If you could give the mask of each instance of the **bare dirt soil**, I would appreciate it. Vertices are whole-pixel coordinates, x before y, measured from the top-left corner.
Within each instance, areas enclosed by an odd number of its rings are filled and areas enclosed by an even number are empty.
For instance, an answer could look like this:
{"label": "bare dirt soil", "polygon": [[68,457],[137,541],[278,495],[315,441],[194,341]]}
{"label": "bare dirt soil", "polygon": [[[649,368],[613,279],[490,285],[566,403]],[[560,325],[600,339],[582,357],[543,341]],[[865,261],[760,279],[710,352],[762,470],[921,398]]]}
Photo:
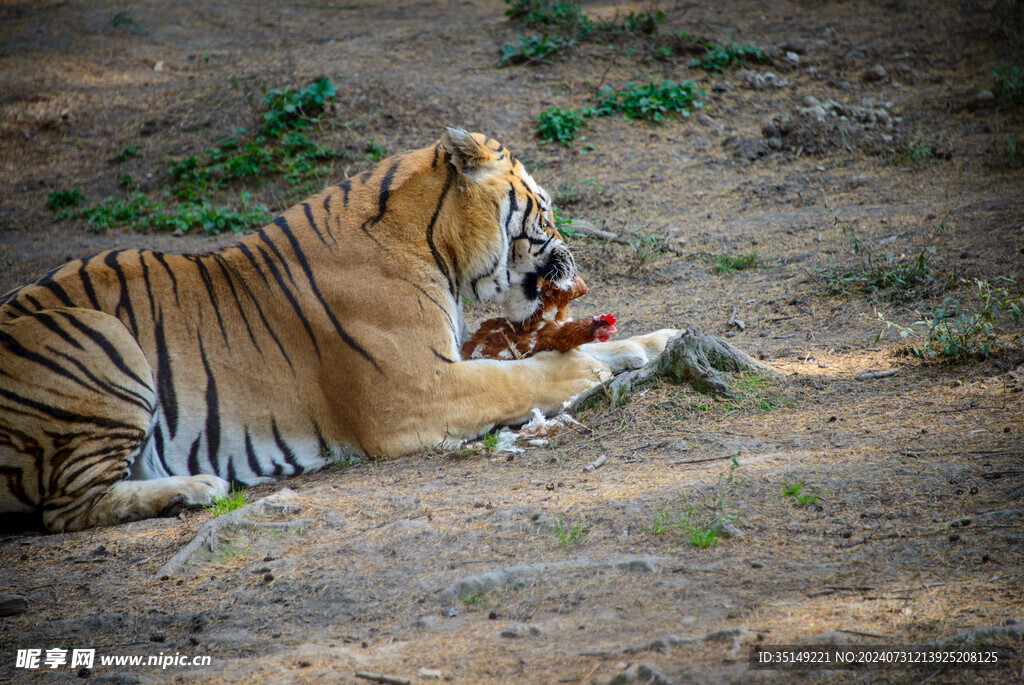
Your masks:
{"label": "bare dirt soil", "polygon": [[[64,261],[114,246],[149,246],[171,251],[210,250],[234,237],[148,235],[124,230],[95,234],[79,221],[54,222],[44,205],[50,191],[80,187],[90,203],[116,192],[115,177],[124,170],[153,187],[166,173],[165,155],[177,160],[258,119],[264,89],[301,86],[324,74],[340,86],[321,139],[349,153],[334,165],[332,181],[362,170],[368,139],[393,151],[428,145],[447,124],[485,132],[506,143],[561,201],[562,213],[632,237],[633,245],[576,237],[571,242],[592,292],[575,307],[578,314],[614,311],[624,335],[692,322],[775,366],[788,380],[725,402],[664,381],[639,390],[618,408],[603,402],[576,416],[585,427],[563,431],[548,445],[509,455],[478,448],[341,467],[245,492],[249,502],[291,488],[306,524],[296,529],[238,528],[175,574],[157,572],[213,516],[206,511],[65,535],[17,534],[0,539],[0,591],[26,596],[28,611],[0,620],[0,682],[360,682],[358,670],[420,682],[523,683],[691,682],[1020,682],[1024,604],[1024,372],[1018,327],[1004,334],[1005,354],[951,366],[907,357],[893,331],[877,343],[876,311],[905,325],[949,295],[972,304],[973,279],[1016,278],[1010,294],[1019,297],[1024,269],[1024,180],[1005,141],[1022,140],[1022,107],[997,107],[989,64],[1010,57],[1004,2],[663,2],[662,37],[678,31],[769,48],[774,62],[711,73],[690,66],[688,55],[644,61],[646,37],[580,43],[559,61],[497,69],[500,48],[525,30],[506,20],[498,0],[190,3],[27,0],[0,5],[0,292]],[[1003,664],[991,671],[951,667],[792,672],[749,670],[747,652],[756,644],[924,644],[993,625]],[[540,142],[532,132],[538,111],[590,105],[598,88],[659,78],[692,79],[706,94],[703,116],[653,125],[612,116],[593,119],[569,149]],[[830,274],[854,269],[865,260],[824,206],[824,199],[876,255],[914,260],[934,237],[933,286],[892,303],[882,294],[830,292]],[[16,649],[95,648],[98,655],[212,655],[211,667],[102,666],[16,669]],[[655,532],[661,511],[673,521],[688,510],[727,518],[732,536],[700,549],[678,530]],[[755,252],[761,266],[724,275],[713,268],[716,257]],[[585,4],[587,15],[605,20],[650,6],[611,1]],[[894,154],[919,133],[933,156],[917,164]],[[798,479],[821,500],[801,506],[781,490]],[[252,190],[257,200],[283,209],[282,188],[270,183]],[[559,521],[588,530],[563,546],[551,530]],[[144,154],[115,169],[107,160],[130,143]],[[829,99],[849,108],[845,137]],[[642,678],[626,667],[640,662],[661,675]],[[897,372],[887,378],[856,380],[866,370]],[[584,467],[603,454],[607,465],[589,472]]]}

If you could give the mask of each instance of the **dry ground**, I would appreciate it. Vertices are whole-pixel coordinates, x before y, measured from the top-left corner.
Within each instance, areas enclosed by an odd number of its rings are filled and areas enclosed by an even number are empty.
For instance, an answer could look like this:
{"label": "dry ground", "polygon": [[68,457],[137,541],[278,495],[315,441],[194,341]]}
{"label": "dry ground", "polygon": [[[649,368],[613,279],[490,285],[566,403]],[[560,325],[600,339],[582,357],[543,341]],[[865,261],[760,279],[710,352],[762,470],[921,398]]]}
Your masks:
{"label": "dry ground", "polygon": [[[1020,342],[997,360],[948,366],[901,355],[893,336],[876,343],[875,309],[904,324],[945,295],[968,297],[971,278],[1023,277],[1024,209],[1021,172],[1007,166],[1005,136],[1024,133],[1021,111],[975,97],[993,83],[987,67],[1008,49],[990,2],[662,2],[664,36],[676,29],[770,48],[783,89],[751,90],[735,68],[717,76],[688,66],[688,58],[648,62],[634,43],[584,44],[559,63],[495,69],[499,48],[522,30],[505,21],[498,1],[374,2],[26,2],[0,5],[0,292],[62,261],[116,245],[204,251],[232,239],[114,232],[98,235],[72,222],[53,223],[43,205],[50,190],[80,186],[92,203],[115,191],[115,171],[104,161],[130,142],[145,153],[126,167],[135,177],[160,179],[164,157],[191,155],[237,127],[254,125],[263,89],[299,85],[324,74],[340,86],[323,140],[350,151],[332,177],[361,171],[367,138],[395,151],[430,144],[445,124],[484,131],[504,141],[562,201],[564,212],[627,234],[656,236],[665,252],[576,238],[572,242],[592,292],[577,311],[617,313],[625,334],[693,322],[776,366],[788,382],[740,402],[714,401],[685,387],[656,383],[613,410],[604,403],[578,416],[586,427],[519,454],[428,454],[313,474],[246,492],[248,501],[291,487],[311,524],[293,532],[241,529],[218,550],[164,579],[155,573],[211,516],[206,511],[68,535],[19,534],[0,540],[0,590],[26,594],[28,612],[0,620],[0,680],[51,683],[77,680],[74,669],[15,670],[16,648],[92,647],[102,654],[210,654],[214,668],[98,667],[85,677],[124,673],[115,682],[353,682],[363,670],[429,683],[424,667],[456,683],[606,683],[632,663],[646,662],[671,682],[788,682],[796,673],[749,671],[745,656],[752,645],[826,641],[916,644],[1024,617],[1024,410]],[[734,155],[775,113],[801,106],[807,96],[857,104],[866,96],[887,104],[905,141],[921,130],[939,156],[923,164],[893,164],[884,142],[825,151],[779,150],[752,160]],[[609,117],[595,120],[570,149],[540,144],[531,130],[541,108],[587,105],[598,87],[659,77],[694,80],[706,93],[706,119],[651,125]],[[958,280],[949,289],[895,304],[861,293],[828,295],[821,275],[859,260],[823,205],[823,197],[878,254],[917,256],[938,222],[946,229],[935,241],[934,273]],[[961,669],[803,673],[799,680],[886,682],[1020,682],[1020,637],[998,639],[1006,664],[993,672]],[[717,503],[739,533],[705,550],[648,530],[658,513]],[[713,270],[713,256],[757,251],[764,265],[727,276]],[[588,535],[563,549],[548,527],[556,519],[587,522]],[[797,478],[823,497],[819,506],[797,506],[780,488]],[[597,1],[584,9],[597,18],[648,6]],[[254,191],[259,200],[280,208],[281,189],[270,183]],[[854,380],[868,369],[898,371],[884,380]],[[113,29],[113,17],[127,9],[135,23]],[[887,78],[867,82],[863,73],[879,64]],[[582,468],[603,453],[608,465],[589,473]],[[725,326],[734,306],[745,331]]]}

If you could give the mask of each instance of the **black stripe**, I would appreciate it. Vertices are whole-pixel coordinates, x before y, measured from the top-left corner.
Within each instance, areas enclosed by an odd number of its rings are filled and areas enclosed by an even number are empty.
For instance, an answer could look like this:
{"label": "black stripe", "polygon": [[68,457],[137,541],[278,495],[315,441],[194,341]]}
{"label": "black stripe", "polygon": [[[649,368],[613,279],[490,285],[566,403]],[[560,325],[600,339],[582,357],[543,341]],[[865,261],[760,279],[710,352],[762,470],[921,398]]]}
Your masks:
{"label": "black stripe", "polygon": [[342,189],[343,193],[343,207],[347,208],[349,200],[349,194],[351,187],[351,181],[347,179],[338,184],[338,187]]}
{"label": "black stripe", "polygon": [[158,459],[162,467],[166,473],[173,475],[173,474],[166,461],[164,455],[164,439],[162,429],[158,423],[154,431],[154,448]]}
{"label": "black stripe", "polygon": [[200,433],[193,442],[190,448],[188,459],[189,473],[191,475],[197,475],[201,474],[199,461],[198,458],[199,447],[202,435]]}
{"label": "black stripe", "polygon": [[518,210],[518,204],[514,184],[510,183],[509,186],[509,211],[505,218],[505,225],[504,227],[506,236],[511,236],[511,219]]}
{"label": "black stripe", "polygon": [[332,193],[328,193],[325,197],[323,205],[325,213],[325,227],[329,236],[330,236],[335,245],[339,245],[336,238],[331,228],[330,213],[330,205],[334,195]]}
{"label": "black stripe", "polygon": [[47,357],[24,347],[18,340],[0,329],[0,345],[6,346],[9,352],[21,358],[39,365],[59,376],[65,377],[80,386],[94,391],[94,388],[66,368]]}
{"label": "black stripe", "polygon": [[0,396],[11,401],[34,410],[59,421],[91,424],[106,429],[138,429],[134,426],[115,421],[105,417],[100,417],[77,414],[21,396],[0,387]]}
{"label": "black stripe", "polygon": [[294,311],[305,329],[316,351],[318,358],[321,358],[320,348],[312,329],[295,298],[284,282],[280,273],[274,265],[269,254],[261,248],[258,248],[261,255],[264,259],[280,289],[285,295]]}
{"label": "black stripe", "polygon": [[[292,369],[295,369],[281,342],[274,332],[265,316],[259,303],[253,292],[252,292],[244,278],[240,278],[240,282],[243,286],[246,293],[255,305],[254,309],[260,318],[266,330],[276,344],[284,358]],[[272,289],[263,269],[256,261],[248,247],[240,243],[237,246],[250,263],[253,269],[261,278],[269,290]]]}
{"label": "black stripe", "polygon": [[352,348],[373,365],[379,372],[383,372],[375,359],[345,331],[324,299],[315,280],[310,266],[302,249],[284,217],[280,217],[275,221],[282,230],[287,238],[298,261],[309,283],[311,290],[331,322],[339,336]]}
{"label": "black stripe", "polygon": [[78,271],[78,274],[85,292],[89,299],[94,309],[100,310],[100,306],[94,289],[91,282],[88,272],[88,261],[82,261]]}
{"label": "black stripe", "polygon": [[123,386],[113,384],[99,378],[94,374],[79,360],[63,352],[58,351],[51,347],[47,346],[49,352],[66,360],[76,367],[84,376],[92,382],[95,387],[89,387],[83,382],[79,383],[93,391],[97,390],[114,396],[122,401],[139,406],[151,414],[155,409],[147,398],[140,393]]}
{"label": "black stripe", "polygon": [[[246,328],[249,337],[255,348],[262,353],[258,343],[255,338],[247,316],[240,300],[234,284],[233,272],[229,270],[222,255],[218,253],[212,253],[211,256],[214,262],[220,269],[224,279],[230,289],[233,300]],[[250,298],[252,297],[250,292]]]}
{"label": "black stripe", "polygon": [[32,314],[36,319],[52,332],[56,334],[72,347],[79,350],[84,350],[84,348],[75,337],[71,336],[68,332],[59,325],[53,315],[47,312],[37,312]]}
{"label": "black stripe", "polygon": [[319,425],[315,420],[312,420],[314,432],[318,441],[319,451],[320,449],[320,456],[327,461],[332,455],[330,448],[324,436],[323,435]]}
{"label": "black stripe", "polygon": [[138,327],[128,290],[127,280],[123,270],[118,260],[120,252],[109,252],[104,259],[104,263],[117,275],[120,291],[118,304],[115,309],[115,314],[120,318],[122,309],[126,312],[133,336],[138,336]]}
{"label": "black stripe", "polygon": [[[51,292],[60,302],[66,306],[75,306],[72,300],[62,286],[53,280],[52,273],[43,277],[37,284],[40,287],[45,288]],[[1,300],[0,304],[4,304]]]}
{"label": "black stripe", "polygon": [[[316,224],[309,205],[307,201],[300,204],[303,208],[307,220],[322,243],[326,246],[327,244],[323,235]],[[326,201],[325,203],[325,210],[326,208]]]}
{"label": "black stripe", "polygon": [[67,311],[58,310],[58,313],[66,318],[72,325],[88,337],[101,348],[110,360],[127,376],[141,385],[148,387],[148,383],[139,378],[126,364],[115,346],[101,334],[97,331],[87,326]]}
{"label": "black stripe", "polygon": [[216,294],[210,274],[206,267],[202,256],[194,255],[189,255],[185,257],[194,263],[198,271],[205,289],[226,346],[230,349],[230,342],[227,335],[219,305],[216,298]]}
{"label": "black stripe", "polygon": [[219,452],[221,436],[221,426],[219,412],[219,401],[215,377],[211,370],[202,340],[200,337],[198,341],[202,361],[207,380],[206,398],[207,416],[206,422],[207,442],[207,456],[214,473],[220,476],[221,472],[219,466]]}
{"label": "black stripe", "polygon": [[176,305],[180,306],[180,302],[178,289],[178,285],[175,273],[169,266],[166,261],[164,254],[159,252],[153,252],[151,253],[154,257],[164,268],[171,280],[174,294]]}
{"label": "black stripe", "polygon": [[436,357],[441,360],[448,363],[455,363],[454,360],[450,359],[443,355],[431,346],[431,350]]}
{"label": "black stripe", "polygon": [[289,475],[294,475],[303,471],[299,464],[296,455],[284,440],[280,433],[275,419],[272,419],[272,429],[276,444],[284,457],[285,463],[291,467],[293,471]]}
{"label": "black stripe", "polygon": [[360,179],[363,184],[367,183],[370,179],[373,172],[373,168],[364,172],[360,175]]}
{"label": "black stripe", "polygon": [[146,294],[149,300],[150,316],[151,314],[151,321],[155,321],[156,315],[156,304],[153,296],[151,279],[149,273],[149,268],[145,258],[145,254],[140,252],[139,254],[139,258],[142,270],[142,276],[146,290]]}
{"label": "black stripe", "polygon": [[176,436],[178,422],[178,410],[169,353],[166,342],[162,310],[160,314],[154,321],[154,337],[156,346],[157,364],[157,390],[162,412],[166,417],[171,441]]}
{"label": "black stripe", "polygon": [[378,204],[378,216],[371,221],[371,225],[374,225],[382,219],[386,211],[386,208],[390,193],[390,187],[394,176],[402,160],[400,157],[390,167],[381,181],[381,185]]}
{"label": "black stripe", "polygon": [[434,242],[433,236],[435,225],[444,202],[453,182],[455,170],[450,166],[448,166],[445,182],[437,202],[436,206],[426,230],[426,238],[430,251],[439,270],[448,282],[449,290],[453,298],[457,298],[457,291],[455,282],[448,266],[442,258]]}
{"label": "black stripe", "polygon": [[255,476],[258,477],[269,475],[264,473],[260,465],[253,446],[249,430],[246,426],[245,433],[245,448],[248,466]]}
{"label": "black stripe", "polygon": [[[265,228],[261,228],[258,232],[259,237],[271,250],[281,264],[285,273],[293,285],[298,289],[298,286],[292,274],[290,266],[274,243],[265,231]],[[272,222],[286,232],[289,232],[287,221],[282,217],[278,217]]]}

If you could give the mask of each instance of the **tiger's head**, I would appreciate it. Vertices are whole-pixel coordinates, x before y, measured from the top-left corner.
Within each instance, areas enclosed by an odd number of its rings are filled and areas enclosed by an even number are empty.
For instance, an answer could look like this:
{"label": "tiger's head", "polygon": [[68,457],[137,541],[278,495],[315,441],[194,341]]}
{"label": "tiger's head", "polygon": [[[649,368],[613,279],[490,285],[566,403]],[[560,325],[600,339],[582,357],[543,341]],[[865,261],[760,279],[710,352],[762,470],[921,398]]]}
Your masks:
{"label": "tiger's head", "polygon": [[470,200],[469,219],[462,228],[470,246],[467,263],[461,264],[460,295],[472,301],[496,301],[502,303],[504,317],[514,321],[524,321],[538,308],[541,279],[565,286],[576,276],[575,260],[555,228],[552,202],[548,193],[536,183],[520,162],[499,142],[479,134],[447,127],[441,139],[448,163],[452,165],[461,193]]}

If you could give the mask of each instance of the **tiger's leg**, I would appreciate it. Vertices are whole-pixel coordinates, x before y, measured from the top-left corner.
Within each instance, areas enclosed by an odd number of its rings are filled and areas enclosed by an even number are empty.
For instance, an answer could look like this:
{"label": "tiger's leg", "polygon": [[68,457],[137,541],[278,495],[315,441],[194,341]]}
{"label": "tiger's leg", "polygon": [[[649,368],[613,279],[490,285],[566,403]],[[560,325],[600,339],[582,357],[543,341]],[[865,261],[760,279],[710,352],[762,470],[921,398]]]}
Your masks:
{"label": "tiger's leg", "polygon": [[150,366],[134,337],[117,318],[94,310],[66,308],[33,312],[0,325],[0,511],[42,511],[44,527],[53,532],[66,531],[154,516],[185,504],[199,504],[228,489],[225,481],[209,476],[158,479],[150,481],[126,481],[134,461],[151,433],[157,408],[157,395]]}
{"label": "tiger's leg", "polygon": [[670,340],[681,331],[675,329],[662,329],[651,333],[623,339],[604,342],[592,342],[577,348],[584,354],[607,365],[615,374],[627,370],[640,368],[661,354]]}

